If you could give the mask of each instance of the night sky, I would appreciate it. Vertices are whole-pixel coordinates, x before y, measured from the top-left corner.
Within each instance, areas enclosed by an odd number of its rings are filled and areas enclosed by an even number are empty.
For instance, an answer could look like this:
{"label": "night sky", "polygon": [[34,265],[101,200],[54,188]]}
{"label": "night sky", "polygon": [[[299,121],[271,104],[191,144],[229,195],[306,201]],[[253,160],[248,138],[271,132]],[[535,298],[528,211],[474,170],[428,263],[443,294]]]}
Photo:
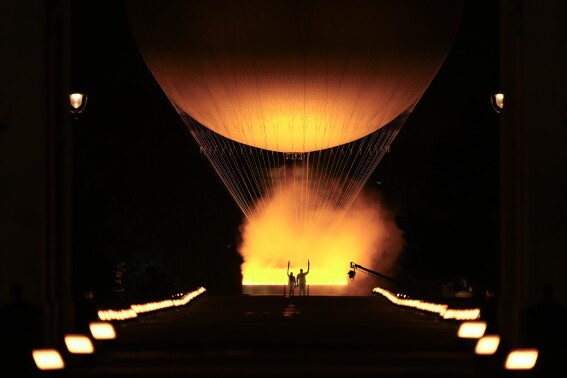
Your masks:
{"label": "night sky", "polygon": [[[130,33],[123,4],[119,1],[73,1],[72,79],[73,87],[88,94],[88,106],[74,125],[75,155],[74,178],[74,280],[77,292],[92,290],[103,295],[112,291],[112,269],[119,261],[127,261],[129,286],[142,292],[143,288],[165,286],[187,289],[203,284],[212,293],[239,292],[240,258],[236,251],[242,214],[204,156],[199,154],[199,147],[145,65]],[[498,206],[499,185],[498,116],[492,110],[488,96],[498,89],[498,40],[491,33],[498,30],[498,8],[490,1],[466,1],[464,14],[454,45],[441,70],[411,115],[367,186],[369,190],[379,191],[390,208],[396,213],[407,242],[400,264],[415,276],[432,281],[445,281],[463,274],[481,284],[494,287],[498,280],[499,223]],[[344,261],[346,275],[349,261]]]}

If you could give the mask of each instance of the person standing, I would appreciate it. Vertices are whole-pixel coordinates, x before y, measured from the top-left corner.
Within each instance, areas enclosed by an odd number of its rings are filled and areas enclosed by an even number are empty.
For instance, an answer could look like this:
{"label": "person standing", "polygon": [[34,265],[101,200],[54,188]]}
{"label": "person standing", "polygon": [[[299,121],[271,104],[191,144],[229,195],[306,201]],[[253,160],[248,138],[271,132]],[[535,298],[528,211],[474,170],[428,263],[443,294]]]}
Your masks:
{"label": "person standing", "polygon": [[288,284],[289,296],[294,296],[294,290],[297,284],[296,282],[296,278],[293,274],[293,272],[290,273],[288,270]]}
{"label": "person standing", "polygon": [[309,261],[308,264],[308,270],[305,272],[303,272],[303,269],[300,269],[300,273],[298,273],[297,277],[297,281],[299,288],[299,295],[306,295],[306,277],[305,277],[309,272]]}

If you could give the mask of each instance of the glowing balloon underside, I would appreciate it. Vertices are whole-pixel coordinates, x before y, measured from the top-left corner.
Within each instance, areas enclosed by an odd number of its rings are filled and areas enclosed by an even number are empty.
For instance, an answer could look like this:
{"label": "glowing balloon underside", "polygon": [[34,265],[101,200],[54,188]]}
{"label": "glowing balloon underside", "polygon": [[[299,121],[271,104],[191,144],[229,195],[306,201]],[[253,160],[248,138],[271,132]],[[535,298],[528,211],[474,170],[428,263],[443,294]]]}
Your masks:
{"label": "glowing balloon underside", "polygon": [[386,125],[419,100],[442,65],[457,28],[462,4],[458,1],[384,1],[352,0],[307,1],[303,0],[280,1],[166,1],[133,1],[128,3],[131,27],[140,50],[153,75],[172,103],[202,125],[227,138],[253,147],[282,152],[306,152],[334,147],[364,137]]}

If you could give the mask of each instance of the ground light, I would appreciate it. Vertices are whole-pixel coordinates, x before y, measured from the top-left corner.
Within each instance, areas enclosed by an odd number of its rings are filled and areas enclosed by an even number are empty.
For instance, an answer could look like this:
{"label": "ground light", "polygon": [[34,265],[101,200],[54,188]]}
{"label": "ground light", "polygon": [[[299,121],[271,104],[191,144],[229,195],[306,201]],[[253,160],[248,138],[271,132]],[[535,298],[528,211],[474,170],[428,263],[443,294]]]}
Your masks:
{"label": "ground light", "polygon": [[165,299],[165,300],[132,305],[127,309],[107,309],[99,310],[97,313],[99,320],[103,321],[120,320],[125,320],[135,318],[141,313],[145,313],[164,309],[177,306],[183,306],[206,291],[205,287],[201,287],[189,293],[176,295],[169,299]]}
{"label": "ground light", "polygon": [[538,357],[538,349],[515,349],[510,351],[506,359],[505,364],[505,368],[508,370],[528,370],[532,369],[535,365]]}
{"label": "ground light", "polygon": [[481,338],[484,334],[486,330],[487,326],[486,322],[482,321],[468,321],[462,323],[459,328],[458,333],[459,338],[472,338],[477,339]]}
{"label": "ground light", "polygon": [[116,338],[116,333],[114,328],[112,324],[108,322],[90,322],[89,327],[90,331],[94,339],[101,340],[107,340]]}
{"label": "ground light", "polygon": [[400,293],[394,294],[394,293],[380,287],[375,287],[372,293],[380,294],[393,303],[400,306],[409,307],[428,312],[436,313],[445,319],[462,320],[474,320],[480,318],[480,308],[460,309],[450,309],[447,304],[434,303],[411,298],[404,294]]}
{"label": "ground light", "polygon": [[496,335],[485,335],[478,339],[475,349],[475,353],[479,355],[491,355],[497,352],[500,342],[500,336]]}
{"label": "ground light", "polygon": [[36,366],[41,370],[57,370],[64,369],[65,365],[60,353],[54,349],[36,349],[31,352]]}
{"label": "ground light", "polygon": [[69,334],[64,337],[65,343],[69,352],[73,354],[90,354],[94,353],[94,347],[92,342],[87,336],[78,334]]}

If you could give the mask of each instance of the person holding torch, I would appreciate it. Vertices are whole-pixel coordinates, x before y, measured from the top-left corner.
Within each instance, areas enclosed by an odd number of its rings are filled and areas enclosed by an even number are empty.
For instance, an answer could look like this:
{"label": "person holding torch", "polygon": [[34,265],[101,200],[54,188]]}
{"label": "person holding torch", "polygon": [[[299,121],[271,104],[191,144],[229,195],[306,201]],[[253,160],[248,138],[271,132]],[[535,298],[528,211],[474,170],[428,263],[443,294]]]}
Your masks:
{"label": "person holding torch", "polygon": [[299,288],[299,295],[306,295],[306,278],[305,276],[309,273],[310,267],[310,261],[308,258],[308,267],[306,272],[303,272],[303,269],[300,269],[300,273],[298,273],[297,277],[297,281]]}
{"label": "person holding torch", "polygon": [[294,296],[294,291],[297,284],[296,283],[296,278],[293,274],[293,272],[290,273],[289,270],[290,266],[290,262],[288,259],[288,267],[287,271],[288,279],[288,283],[289,297]]}

